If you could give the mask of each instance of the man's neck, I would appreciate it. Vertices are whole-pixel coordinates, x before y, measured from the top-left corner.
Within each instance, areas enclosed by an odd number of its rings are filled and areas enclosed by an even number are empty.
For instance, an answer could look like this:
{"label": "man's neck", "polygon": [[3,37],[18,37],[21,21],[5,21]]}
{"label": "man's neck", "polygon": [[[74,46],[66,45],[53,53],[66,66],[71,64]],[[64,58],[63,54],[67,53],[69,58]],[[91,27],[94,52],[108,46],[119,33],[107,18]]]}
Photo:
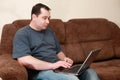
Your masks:
{"label": "man's neck", "polygon": [[32,29],[38,31],[43,31],[39,29],[38,30],[36,26],[38,25],[36,25],[31,21],[29,25]]}

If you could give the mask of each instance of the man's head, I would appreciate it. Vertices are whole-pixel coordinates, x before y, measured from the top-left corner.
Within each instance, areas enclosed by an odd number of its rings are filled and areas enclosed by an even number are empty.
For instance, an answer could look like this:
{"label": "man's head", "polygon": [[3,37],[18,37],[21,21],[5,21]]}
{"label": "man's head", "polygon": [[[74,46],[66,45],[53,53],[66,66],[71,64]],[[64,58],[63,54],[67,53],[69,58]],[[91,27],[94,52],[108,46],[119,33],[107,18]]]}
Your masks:
{"label": "man's head", "polygon": [[39,3],[34,6],[33,7],[31,13],[31,18],[32,20],[32,16],[34,13],[37,17],[40,13],[41,15],[41,8],[43,8],[48,11],[52,10],[47,6],[41,3]]}
{"label": "man's head", "polygon": [[47,6],[43,4],[39,3],[34,6],[33,7],[31,13],[31,21],[30,25],[33,29],[38,30],[42,30],[46,29],[49,23],[50,15],[50,8]]}

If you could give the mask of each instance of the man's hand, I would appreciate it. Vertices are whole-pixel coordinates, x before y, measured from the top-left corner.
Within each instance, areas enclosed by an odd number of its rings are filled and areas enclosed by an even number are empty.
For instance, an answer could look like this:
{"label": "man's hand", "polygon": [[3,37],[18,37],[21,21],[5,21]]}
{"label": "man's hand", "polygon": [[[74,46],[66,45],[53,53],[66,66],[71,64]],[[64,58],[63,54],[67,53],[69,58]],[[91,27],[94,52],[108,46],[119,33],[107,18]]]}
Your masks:
{"label": "man's hand", "polygon": [[65,56],[64,61],[70,63],[72,65],[73,64],[73,60],[67,57],[66,58]]}
{"label": "man's hand", "polygon": [[73,65],[72,64],[65,61],[59,61],[55,63],[53,63],[52,67],[53,65],[53,69],[56,69],[61,67],[65,68],[69,68]]}

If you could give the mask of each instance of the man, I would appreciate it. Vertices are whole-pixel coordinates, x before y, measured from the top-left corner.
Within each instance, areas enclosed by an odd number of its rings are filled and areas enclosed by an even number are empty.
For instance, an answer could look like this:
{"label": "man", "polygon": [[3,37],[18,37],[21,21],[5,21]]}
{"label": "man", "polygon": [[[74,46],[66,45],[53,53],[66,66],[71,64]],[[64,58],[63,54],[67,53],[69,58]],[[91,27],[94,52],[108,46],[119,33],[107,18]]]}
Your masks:
{"label": "man", "polygon": [[39,3],[34,6],[33,7],[31,13],[31,21],[29,25],[27,25],[19,30],[17,32],[14,38],[13,43],[13,58],[17,60],[21,65],[25,66],[28,72],[28,76],[29,80],[79,80],[81,77],[81,80],[99,80],[94,70],[90,69],[89,69],[82,75],[79,78],[71,74],[57,73],[53,72],[55,71],[53,70],[61,67],[65,68],[69,68],[72,66],[73,62],[74,61],[67,57],[66,57],[64,53],[62,51],[58,42],[58,41],[55,36],[53,31],[50,29],[48,27],[50,16],[50,8],[43,4]]}

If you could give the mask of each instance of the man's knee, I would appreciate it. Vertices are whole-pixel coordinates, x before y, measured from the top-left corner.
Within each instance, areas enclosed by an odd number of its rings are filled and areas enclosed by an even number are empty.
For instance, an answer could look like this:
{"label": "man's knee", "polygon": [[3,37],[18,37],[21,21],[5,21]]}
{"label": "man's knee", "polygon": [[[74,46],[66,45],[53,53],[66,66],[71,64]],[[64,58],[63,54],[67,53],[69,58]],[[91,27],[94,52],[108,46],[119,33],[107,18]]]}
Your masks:
{"label": "man's knee", "polygon": [[95,75],[96,76],[97,75],[96,71],[90,68],[86,70],[86,73],[90,75]]}
{"label": "man's knee", "polygon": [[87,80],[99,80],[99,78],[96,72],[94,72],[96,71],[90,68],[88,69],[80,76],[79,76],[81,80],[84,80],[82,79]]}

